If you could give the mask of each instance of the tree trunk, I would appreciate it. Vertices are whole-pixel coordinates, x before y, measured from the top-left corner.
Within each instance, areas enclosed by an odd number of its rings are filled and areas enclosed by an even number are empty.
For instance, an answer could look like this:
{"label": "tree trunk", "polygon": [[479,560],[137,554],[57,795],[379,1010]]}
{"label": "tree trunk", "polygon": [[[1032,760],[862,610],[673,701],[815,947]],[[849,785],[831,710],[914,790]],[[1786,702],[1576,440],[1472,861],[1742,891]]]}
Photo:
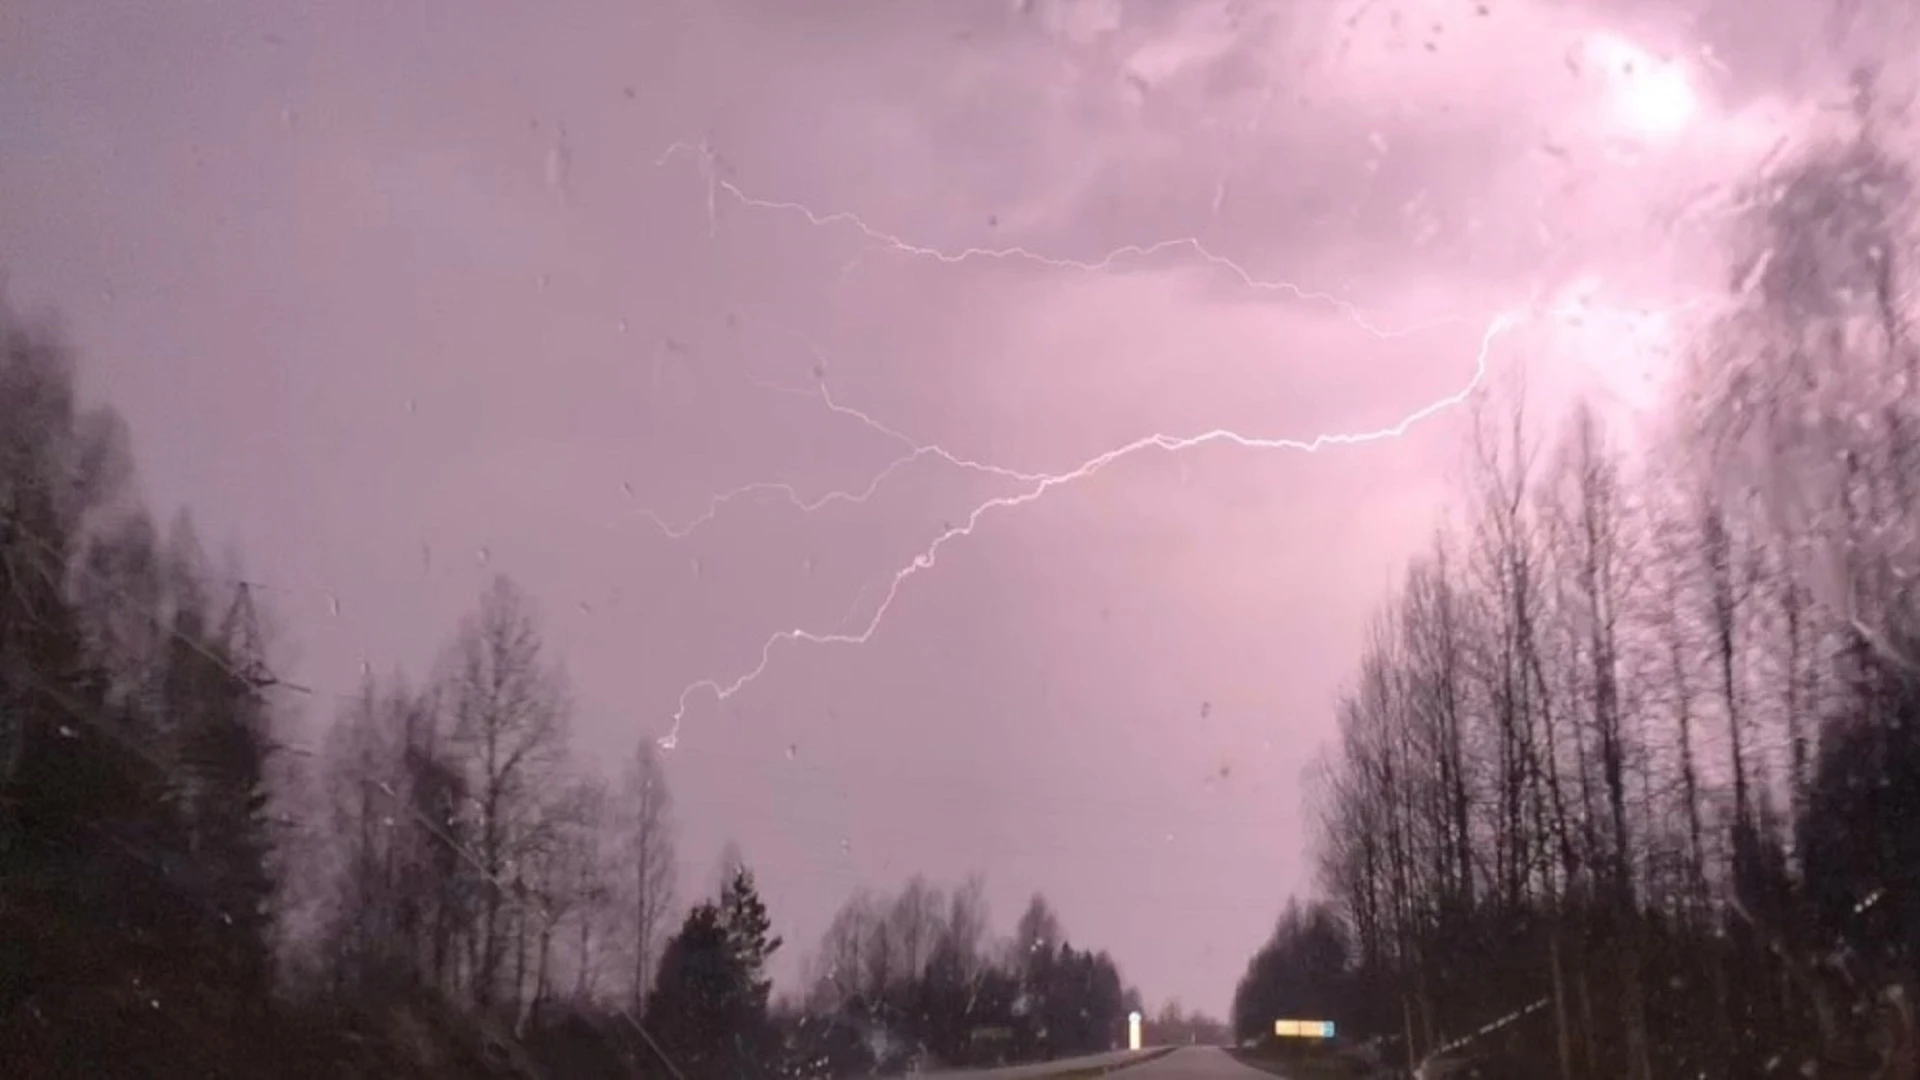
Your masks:
{"label": "tree trunk", "polygon": [[1556,1044],[1561,1080],[1573,1080],[1573,1053],[1566,997],[1561,948],[1561,934],[1557,913],[1549,915],[1549,953],[1556,1026]]}

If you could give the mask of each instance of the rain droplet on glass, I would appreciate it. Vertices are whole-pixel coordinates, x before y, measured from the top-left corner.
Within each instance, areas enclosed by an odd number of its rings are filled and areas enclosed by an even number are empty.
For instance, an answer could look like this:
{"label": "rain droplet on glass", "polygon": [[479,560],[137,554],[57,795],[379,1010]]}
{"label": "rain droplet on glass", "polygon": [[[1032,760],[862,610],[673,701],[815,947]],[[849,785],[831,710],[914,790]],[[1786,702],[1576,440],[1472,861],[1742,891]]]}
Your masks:
{"label": "rain droplet on glass", "polygon": [[556,191],[564,201],[568,194],[571,160],[571,153],[564,124],[560,124],[557,129],[555,140],[549,150],[546,162],[546,177],[548,186]]}

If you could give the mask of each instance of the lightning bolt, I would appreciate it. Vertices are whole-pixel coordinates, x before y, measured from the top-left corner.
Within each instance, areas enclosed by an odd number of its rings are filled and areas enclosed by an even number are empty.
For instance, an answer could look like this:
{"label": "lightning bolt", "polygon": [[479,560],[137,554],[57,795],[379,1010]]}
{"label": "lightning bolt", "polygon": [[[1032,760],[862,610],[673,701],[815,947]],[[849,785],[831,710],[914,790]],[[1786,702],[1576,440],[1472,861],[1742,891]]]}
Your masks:
{"label": "lightning bolt", "polygon": [[704,510],[681,525],[673,525],[657,512],[646,508],[639,511],[672,540],[682,540],[715,519],[728,504],[758,493],[776,493],[796,509],[809,514],[835,503],[865,503],[886,481],[922,459],[937,459],[963,470],[1028,484],[1047,480],[1047,474],[1027,472],[963,457],[935,444],[924,444],[881,422],[864,411],[836,400],[823,379],[815,392],[752,377],[753,384],[768,392],[819,400],[832,412],[849,417],[906,448],[906,453],[890,462],[859,489],[837,489],[810,499],[802,495],[792,484],[759,480],[710,496]]}
{"label": "lightning bolt", "polygon": [[[1023,261],[1050,269],[1097,273],[1115,272],[1127,258],[1145,259],[1169,252],[1189,252],[1203,265],[1223,270],[1249,290],[1285,293],[1303,302],[1328,305],[1375,338],[1387,341],[1450,326],[1471,326],[1473,321],[1459,316],[1448,316],[1400,327],[1376,326],[1356,304],[1328,293],[1307,290],[1291,282],[1259,279],[1233,260],[1209,250],[1196,236],[1119,247],[1093,262],[1048,256],[1018,245],[999,248],[970,247],[957,252],[914,243],[876,228],[853,212],[820,213],[801,202],[755,198],[719,173],[724,162],[706,143],[673,142],[654,162],[660,168],[682,154],[693,156],[707,184],[706,204],[711,230],[717,229],[718,198],[722,193],[745,207],[799,215],[817,228],[846,224],[877,245],[897,253],[952,265],[972,260]],[[1043,475],[960,457],[939,446],[920,443],[861,410],[836,401],[822,379],[817,392],[753,380],[761,389],[790,395],[817,396],[830,411],[844,415],[908,449],[906,455],[890,463],[861,489],[838,489],[810,499],[788,483],[756,481],[711,496],[702,512],[676,526],[651,508],[639,511],[669,539],[681,541],[716,519],[727,505],[757,494],[776,494],[794,508],[810,513],[837,503],[863,503],[886,482],[920,459],[936,458],[961,469],[1029,485],[1047,478]],[[826,358],[817,344],[801,340],[822,365]]]}
{"label": "lightning bolt", "polygon": [[[1502,336],[1533,318],[1591,319],[1598,314],[1635,319],[1645,314],[1596,312],[1589,299],[1544,310],[1536,299],[1493,316],[1483,324],[1470,378],[1458,390],[1411,411],[1390,426],[1359,433],[1325,433],[1306,438],[1252,436],[1221,428],[1181,437],[1157,432],[1105,451],[1062,473],[1029,472],[963,457],[936,444],[920,442],[855,407],[834,399],[823,377],[815,391],[754,380],[762,390],[819,399],[830,412],[845,415],[906,448],[859,489],[840,489],[809,499],[785,482],[755,482],[713,496],[703,512],[678,527],[651,511],[642,511],[671,539],[682,539],[711,521],[730,503],[757,493],[777,493],[801,512],[813,512],[835,503],[864,503],[889,479],[919,460],[936,459],[963,470],[994,476],[1019,485],[1018,491],[981,502],[958,524],[946,528],[892,576],[871,615],[858,630],[814,631],[798,628],[773,632],[763,641],[755,664],[732,679],[707,678],[688,683],[678,694],[668,733],[656,740],[663,750],[675,750],[691,701],[702,692],[721,705],[764,676],[778,648],[786,644],[863,646],[879,631],[908,581],[933,569],[946,546],[971,536],[988,516],[1035,503],[1057,488],[1090,478],[1120,460],[1151,450],[1173,454],[1215,443],[1252,450],[1315,453],[1327,447],[1357,445],[1402,437],[1413,427],[1467,401],[1485,382],[1494,346]],[[1019,260],[1054,269],[1098,273],[1114,271],[1125,258],[1145,258],[1171,251],[1186,251],[1205,265],[1226,271],[1248,289],[1286,293],[1304,302],[1328,305],[1375,338],[1392,339],[1447,326],[1472,326],[1477,320],[1450,316],[1400,328],[1378,327],[1352,302],[1287,282],[1262,280],[1192,237],[1121,247],[1094,262],[1051,257],[1017,246],[951,251],[917,244],[877,229],[853,212],[821,213],[799,202],[768,200],[751,196],[718,173],[718,158],[704,145],[674,143],[655,163],[662,166],[681,152],[697,155],[708,184],[707,201],[710,223],[716,219],[719,192],[747,207],[801,215],[813,226],[848,225],[878,245],[901,254],[955,264],[970,260]],[[1673,310],[1686,310],[1703,302],[1692,299]],[[817,360],[825,360],[818,348],[807,343]],[[836,625],[845,627],[852,611]]]}
{"label": "lightning bolt", "polygon": [[1170,252],[1188,252],[1204,266],[1224,271],[1249,290],[1286,293],[1303,302],[1322,304],[1334,308],[1362,329],[1382,339],[1403,337],[1449,325],[1468,325],[1470,321],[1453,315],[1401,328],[1380,327],[1371,323],[1364,312],[1351,302],[1328,293],[1307,290],[1291,282],[1258,279],[1231,258],[1212,252],[1196,237],[1173,238],[1145,245],[1131,244],[1116,248],[1093,262],[1044,255],[1018,245],[998,248],[970,247],[955,252],[915,243],[876,228],[851,211],[820,213],[800,202],[768,200],[752,196],[720,174],[720,158],[706,145],[675,142],[655,161],[658,168],[682,153],[696,155],[708,186],[707,203],[710,223],[716,219],[718,193],[724,193],[743,206],[773,212],[797,214],[816,227],[849,226],[874,243],[897,253],[950,265],[979,260],[1027,262],[1055,270],[1072,270],[1087,273],[1109,273],[1121,268],[1126,259],[1143,260]]}

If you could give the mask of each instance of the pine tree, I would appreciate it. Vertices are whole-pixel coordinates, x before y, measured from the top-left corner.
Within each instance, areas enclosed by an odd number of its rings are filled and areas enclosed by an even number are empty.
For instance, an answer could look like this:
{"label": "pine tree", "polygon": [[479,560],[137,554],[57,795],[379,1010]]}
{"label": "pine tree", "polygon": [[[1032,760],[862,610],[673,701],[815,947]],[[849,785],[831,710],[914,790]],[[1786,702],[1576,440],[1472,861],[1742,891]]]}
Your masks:
{"label": "pine tree", "polygon": [[[211,949],[209,959],[237,990],[234,1000],[246,1009],[266,1001],[271,982],[271,935],[269,926],[272,880],[266,864],[271,843],[267,818],[267,707],[259,692],[268,683],[260,660],[250,599],[243,587],[220,625],[214,626],[194,589],[187,593],[174,619],[167,661],[165,701],[174,742],[177,805],[188,831],[189,848],[196,870],[194,892]],[[179,572],[195,578],[199,568],[184,564]]]}
{"label": "pine tree", "polygon": [[214,653],[221,658],[220,709],[204,746],[214,783],[207,790],[214,800],[196,813],[209,841],[222,927],[216,928],[244,997],[265,1001],[271,988],[272,904],[274,884],[268,865],[272,844],[267,778],[271,711],[261,692],[275,682],[265,663],[257,617],[249,588],[240,586],[220,628]]}
{"label": "pine tree", "polygon": [[722,893],[720,912],[730,958],[740,974],[744,1008],[751,1014],[764,1018],[771,989],[771,981],[766,976],[767,962],[782,944],[782,939],[771,934],[771,923],[764,901],[759,897],[752,873],[744,865],[735,868]]}
{"label": "pine tree", "polygon": [[723,1070],[732,1036],[737,1029],[741,974],[734,962],[720,908],[711,902],[696,905],[664,949],[654,986],[647,998],[644,1023],[681,1073],[694,1077],[716,1075]]}
{"label": "pine tree", "polygon": [[177,1024],[149,1006],[163,993],[171,1001],[192,992],[195,959],[194,912],[186,886],[194,877],[166,796],[172,777],[150,751],[154,741],[138,711],[110,700],[111,677],[92,648],[69,584],[88,553],[88,530],[124,491],[121,431],[108,415],[82,413],[75,404],[70,357],[55,335],[18,323],[0,302],[0,897],[0,1045],[0,1072],[11,1074],[107,1074],[107,1062],[158,1061],[180,1040]]}
{"label": "pine tree", "polygon": [[696,905],[664,950],[653,988],[647,999],[646,1024],[673,1059],[674,1065],[689,1076],[751,1077],[770,1073],[777,1054],[777,1039],[767,1013],[772,981],[766,976],[766,963],[782,943],[771,931],[771,921],[749,870],[735,865],[724,884],[719,899]]}

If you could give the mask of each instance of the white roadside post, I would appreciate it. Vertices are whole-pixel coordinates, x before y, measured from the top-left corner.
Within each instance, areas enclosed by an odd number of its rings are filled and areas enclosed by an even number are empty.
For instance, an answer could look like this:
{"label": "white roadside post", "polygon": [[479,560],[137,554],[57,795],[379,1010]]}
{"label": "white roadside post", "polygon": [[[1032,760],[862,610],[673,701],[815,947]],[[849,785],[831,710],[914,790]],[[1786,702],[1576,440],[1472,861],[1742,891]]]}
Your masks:
{"label": "white roadside post", "polygon": [[1138,1010],[1130,1012],[1128,1020],[1128,1050],[1137,1051],[1142,1048],[1142,1015]]}

